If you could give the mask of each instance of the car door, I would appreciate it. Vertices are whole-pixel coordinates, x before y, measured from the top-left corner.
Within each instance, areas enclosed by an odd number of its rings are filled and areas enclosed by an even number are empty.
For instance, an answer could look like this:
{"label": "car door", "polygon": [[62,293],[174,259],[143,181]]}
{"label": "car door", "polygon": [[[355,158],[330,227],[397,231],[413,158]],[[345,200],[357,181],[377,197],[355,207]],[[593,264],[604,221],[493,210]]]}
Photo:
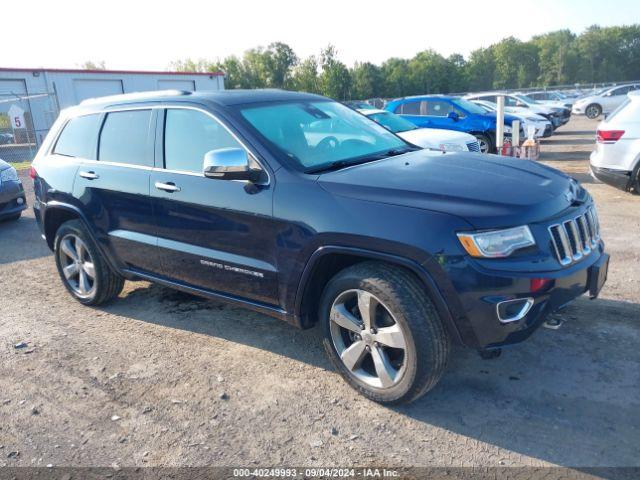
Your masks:
{"label": "car door", "polygon": [[223,148],[244,148],[257,165],[256,158],[218,118],[209,112],[195,108],[169,107],[162,114],[158,125],[156,149],[156,167],[151,178],[151,195],[165,277],[184,285],[271,305],[278,304],[277,277],[275,258],[276,233],[272,215],[273,179],[261,186],[242,181],[213,179],[203,176],[203,160],[206,152]]}
{"label": "car door", "polygon": [[[461,119],[460,116],[461,110],[455,110],[453,105],[449,101],[442,99],[430,99],[423,102],[422,109],[425,118],[429,121],[432,128],[439,128],[460,131],[465,131],[464,124],[466,117],[463,115]],[[449,118],[449,114],[455,111],[458,115],[458,119]]]}
{"label": "car door", "polygon": [[399,105],[395,110],[395,113],[410,121],[415,125],[424,128],[433,127],[430,120],[426,118],[422,112],[422,104],[424,103],[419,100],[408,100]]}
{"label": "car door", "polygon": [[139,271],[160,272],[160,264],[158,260],[155,233],[149,188],[150,175],[153,165],[155,126],[155,111],[149,108],[112,111],[105,113],[101,120],[95,159],[84,159],[80,165],[74,185],[74,197],[82,203],[82,208],[91,223],[98,241],[113,253],[121,268]]}

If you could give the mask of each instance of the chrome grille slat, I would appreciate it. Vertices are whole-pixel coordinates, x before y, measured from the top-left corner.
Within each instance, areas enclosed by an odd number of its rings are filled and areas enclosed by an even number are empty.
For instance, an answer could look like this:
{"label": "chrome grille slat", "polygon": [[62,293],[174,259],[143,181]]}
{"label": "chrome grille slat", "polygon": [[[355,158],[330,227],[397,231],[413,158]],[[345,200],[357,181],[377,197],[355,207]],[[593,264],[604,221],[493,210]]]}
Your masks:
{"label": "chrome grille slat", "polygon": [[599,224],[596,211],[594,207],[589,207],[586,211],[576,217],[568,219],[548,227],[554,252],[561,265],[568,265],[577,262],[590,253],[596,246],[600,238]]}

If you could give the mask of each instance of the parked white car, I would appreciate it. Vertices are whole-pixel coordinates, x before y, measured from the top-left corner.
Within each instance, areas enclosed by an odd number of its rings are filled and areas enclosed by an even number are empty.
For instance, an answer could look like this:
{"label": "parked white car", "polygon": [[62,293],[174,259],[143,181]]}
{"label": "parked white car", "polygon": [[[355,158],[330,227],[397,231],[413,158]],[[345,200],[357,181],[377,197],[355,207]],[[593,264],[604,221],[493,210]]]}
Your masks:
{"label": "parked white car", "polygon": [[539,103],[559,107],[567,108],[571,108],[574,100],[566,97],[562,93],[555,91],[549,90],[544,91],[536,91],[526,92],[526,96],[534,100]]}
{"label": "parked white car", "polygon": [[[531,126],[535,129],[535,138],[548,137],[552,135],[554,130],[552,124],[545,117],[526,111],[528,110],[517,107],[505,107],[505,112],[516,117],[521,121],[525,135],[528,131],[528,127]],[[492,102],[484,100],[471,100],[474,103],[481,106],[491,112],[495,112],[497,109],[497,105]]]}
{"label": "parked white car", "polygon": [[497,104],[497,97],[500,95],[505,97],[505,109],[510,108],[515,108],[523,109],[531,113],[543,116],[552,123],[553,127],[556,128],[568,122],[570,115],[570,110],[537,103],[536,101],[527,97],[526,95],[500,92],[486,92],[482,93],[476,93],[465,96],[466,100],[484,100]]}
{"label": "parked white car", "polygon": [[407,120],[389,111],[374,109],[359,109],[358,111],[381,125],[410,143],[427,149],[438,150],[445,152],[454,152],[465,151],[480,152],[478,141],[473,135],[461,132],[443,129],[429,128],[420,128]]}
{"label": "parked white car", "polygon": [[596,149],[591,155],[590,160],[591,172],[594,177],[603,182],[626,191],[632,190],[640,194],[640,90],[635,90],[628,94],[625,101],[606,119],[598,125],[596,145]]}
{"label": "parked white car", "polygon": [[625,101],[628,93],[640,89],[640,84],[629,84],[612,87],[591,95],[577,99],[574,103],[572,109],[573,114],[581,115],[584,114],[590,119],[594,119],[603,114],[607,114],[613,111]]}

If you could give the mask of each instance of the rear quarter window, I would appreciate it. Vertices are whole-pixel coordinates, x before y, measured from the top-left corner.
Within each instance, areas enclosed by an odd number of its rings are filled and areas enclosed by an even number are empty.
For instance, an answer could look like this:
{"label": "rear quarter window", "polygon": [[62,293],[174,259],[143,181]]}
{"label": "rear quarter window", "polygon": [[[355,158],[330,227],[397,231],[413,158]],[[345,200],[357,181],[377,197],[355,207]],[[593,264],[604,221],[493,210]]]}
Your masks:
{"label": "rear quarter window", "polygon": [[91,114],[72,118],[66,123],[56,142],[52,153],[72,157],[77,157],[94,160],[96,151],[96,142],[99,126],[100,114]]}

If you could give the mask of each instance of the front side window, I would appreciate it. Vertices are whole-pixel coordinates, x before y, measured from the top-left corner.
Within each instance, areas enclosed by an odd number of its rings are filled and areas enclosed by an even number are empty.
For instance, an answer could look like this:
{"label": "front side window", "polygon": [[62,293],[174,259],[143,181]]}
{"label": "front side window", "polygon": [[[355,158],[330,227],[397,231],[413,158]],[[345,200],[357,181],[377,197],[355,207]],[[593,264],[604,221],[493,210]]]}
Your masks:
{"label": "front side window", "polygon": [[99,145],[99,160],[134,165],[151,166],[152,162],[147,149],[151,115],[151,110],[132,110],[108,113],[101,131]]}
{"label": "front side window", "polygon": [[456,108],[461,110],[458,112],[462,117],[465,112],[476,115],[480,115],[486,112],[484,109],[478,105],[466,99],[462,98],[453,98],[452,102]]}
{"label": "front side window", "polygon": [[242,106],[238,107],[242,116],[255,131],[265,140],[267,145],[275,155],[289,159],[306,171],[318,170],[341,161],[349,162],[362,160],[394,150],[408,149],[408,144],[375,122],[337,102],[331,101],[301,101]]}
{"label": "front side window", "polygon": [[95,160],[95,143],[99,126],[100,114],[90,114],[70,119],[64,127],[54,147],[53,153],[71,157],[76,157]]}
{"label": "front side window", "polygon": [[428,100],[426,103],[426,115],[430,116],[445,117],[447,116],[449,112],[453,111],[452,105],[445,101],[439,100]]}
{"label": "front side window", "polygon": [[236,139],[228,132],[224,126],[210,116],[201,111],[186,109],[167,109],[166,114],[164,136],[165,169],[202,173],[204,156],[208,151],[224,148],[243,148]]}

